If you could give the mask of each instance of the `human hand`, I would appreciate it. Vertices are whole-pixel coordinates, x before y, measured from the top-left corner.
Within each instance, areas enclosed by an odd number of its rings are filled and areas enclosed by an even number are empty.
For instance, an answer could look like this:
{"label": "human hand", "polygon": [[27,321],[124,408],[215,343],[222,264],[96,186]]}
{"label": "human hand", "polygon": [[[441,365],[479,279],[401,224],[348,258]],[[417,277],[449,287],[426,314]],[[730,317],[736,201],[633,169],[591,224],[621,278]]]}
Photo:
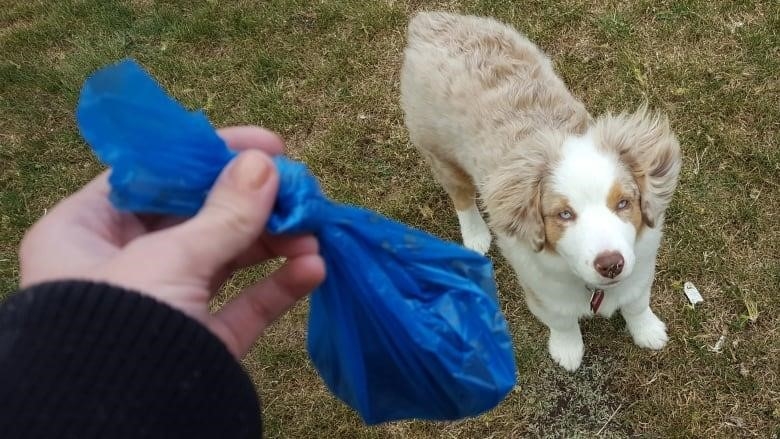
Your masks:
{"label": "human hand", "polygon": [[[218,131],[230,148],[241,153],[222,172],[199,213],[188,220],[165,217],[144,217],[116,210],[109,201],[108,172],[103,173],[79,191],[62,201],[28,231],[20,247],[20,287],[47,281],[75,279],[105,282],[151,296],[181,311],[200,322],[223,341],[236,358],[242,357],[267,326],[319,284],[325,277],[324,262],[318,254],[318,243],[312,235],[290,237],[270,236],[264,231],[278,189],[279,177],[269,155],[283,152],[283,143],[276,135],[256,127],[233,127]],[[234,271],[278,256],[286,258],[284,265],[266,278],[242,291],[240,295],[212,315],[207,305]]]}

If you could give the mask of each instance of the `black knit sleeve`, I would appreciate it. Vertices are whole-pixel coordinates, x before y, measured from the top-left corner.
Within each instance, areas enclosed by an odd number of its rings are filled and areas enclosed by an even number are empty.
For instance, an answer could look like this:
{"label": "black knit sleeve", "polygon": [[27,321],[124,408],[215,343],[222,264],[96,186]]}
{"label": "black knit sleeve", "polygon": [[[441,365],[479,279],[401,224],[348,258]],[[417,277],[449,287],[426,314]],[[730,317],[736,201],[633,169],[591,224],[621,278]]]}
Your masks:
{"label": "black knit sleeve", "polygon": [[260,403],[251,380],[223,343],[201,324],[178,311],[149,297],[108,285],[71,281],[43,284],[15,293],[0,306],[0,438],[124,438],[165,437],[256,438],[261,436]]}

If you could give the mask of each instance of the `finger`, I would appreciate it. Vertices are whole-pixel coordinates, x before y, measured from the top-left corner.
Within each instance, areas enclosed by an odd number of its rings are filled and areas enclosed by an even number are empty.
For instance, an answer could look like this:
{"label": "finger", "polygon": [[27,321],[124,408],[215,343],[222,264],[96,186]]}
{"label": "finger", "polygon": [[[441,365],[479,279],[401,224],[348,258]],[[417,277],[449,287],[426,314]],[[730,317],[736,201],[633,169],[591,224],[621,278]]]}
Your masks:
{"label": "finger", "polygon": [[218,134],[227,144],[229,148],[235,151],[242,151],[252,149],[258,149],[270,155],[275,155],[283,153],[284,149],[284,142],[279,136],[271,131],[255,126],[238,126],[219,129]]}
{"label": "finger", "polygon": [[276,235],[264,234],[260,236],[260,241],[271,254],[279,256],[294,257],[306,254],[316,254],[319,250],[319,244],[317,238],[313,235],[309,234],[301,235]]}
{"label": "finger", "polygon": [[102,229],[99,225],[105,224],[107,220],[115,224],[121,243],[126,243],[146,233],[163,229],[179,224],[186,219],[182,217],[154,214],[136,214],[117,210],[111,202],[109,196],[111,189],[109,181],[111,170],[106,170],[100,174],[76,193],[65,199],[49,213],[57,216],[57,220],[62,222],[63,218],[76,219],[86,226],[92,227],[96,230]]}
{"label": "finger", "polygon": [[242,253],[254,243],[262,233],[273,205],[278,186],[278,176],[274,166],[267,154],[254,150],[250,150],[242,153],[223,170],[209,194],[201,210],[191,219],[179,225],[157,233],[158,237],[169,243],[176,256],[185,258],[187,263],[195,273],[206,276],[211,276]]}
{"label": "finger", "polygon": [[161,230],[178,225],[186,221],[189,218],[180,216],[172,215],[148,214],[136,214],[137,217],[144,226],[148,232],[152,232]]}
{"label": "finger", "polygon": [[292,258],[308,254],[317,254],[319,250],[319,245],[317,239],[312,235],[299,235],[277,236],[264,234],[251,246],[243,253],[236,258],[232,265],[233,270],[254,265],[274,257],[281,257]]}
{"label": "finger", "polygon": [[110,191],[109,177],[112,170],[108,169],[99,174],[91,181],[76,193],[79,194],[93,196],[103,199],[107,198]]}
{"label": "finger", "polygon": [[245,354],[264,330],[269,325],[322,282],[325,276],[325,264],[320,256],[311,254],[291,259],[283,266],[261,282],[245,289],[239,296],[224,306],[214,317],[224,326],[231,350],[238,359]]}
{"label": "finger", "polygon": [[219,270],[209,283],[209,289],[212,298],[216,295],[228,279],[237,270],[253,266],[276,257],[293,258],[309,254],[317,254],[319,247],[317,240],[313,235],[291,235],[285,236],[263,235],[251,246],[228,265]]}
{"label": "finger", "polygon": [[110,186],[108,180],[110,171],[104,171],[78,191],[70,196],[62,200],[40,220],[36,227],[69,229],[69,239],[80,230],[85,235],[90,235],[102,241],[118,246],[122,246],[146,232],[144,225],[131,213],[117,210],[109,200]]}
{"label": "finger", "polygon": [[79,190],[56,204],[47,214],[54,214],[56,211],[58,215],[66,215],[69,217],[82,215],[84,211],[85,207],[91,207],[97,205],[110,205],[108,197],[110,190],[108,179],[110,171],[106,170],[101,173]]}
{"label": "finger", "polygon": [[235,269],[231,267],[224,267],[219,269],[216,274],[212,276],[208,283],[209,293],[209,300],[213,299],[222,288],[235,271]]}
{"label": "finger", "polygon": [[[281,154],[284,150],[284,142],[278,135],[271,131],[255,126],[237,126],[223,128],[218,130],[218,135],[227,143],[229,148],[235,151],[240,151],[252,149],[256,149],[271,155]],[[145,226],[148,231],[156,231],[171,227],[180,224],[187,219],[183,217],[151,214],[142,214],[137,216]],[[108,195],[108,185],[106,182],[105,187],[105,195]]]}

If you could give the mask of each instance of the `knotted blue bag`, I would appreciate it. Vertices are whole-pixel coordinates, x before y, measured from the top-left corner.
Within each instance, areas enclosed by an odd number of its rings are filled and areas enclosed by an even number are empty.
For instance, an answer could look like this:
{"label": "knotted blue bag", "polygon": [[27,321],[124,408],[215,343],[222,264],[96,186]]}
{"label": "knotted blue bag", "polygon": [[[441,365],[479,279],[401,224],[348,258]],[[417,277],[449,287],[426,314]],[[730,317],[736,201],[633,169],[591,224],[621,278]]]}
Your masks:
{"label": "knotted blue bag", "polygon": [[[452,420],[477,415],[496,406],[514,386],[516,371],[512,347],[505,320],[498,306],[491,264],[485,257],[364,209],[338,204],[324,197],[316,181],[304,165],[280,156],[274,159],[280,175],[280,189],[266,230],[273,234],[310,232],[317,235],[327,270],[326,281],[311,295],[307,345],[311,360],[330,390],[361,415],[367,424],[404,419]],[[126,60],[98,71],[83,86],[77,109],[78,129],[100,159],[111,168],[111,200],[117,208],[134,212],[191,215],[197,212],[221,170],[236,154],[227,148],[202,111],[190,112],[173,99],[134,61]]]}

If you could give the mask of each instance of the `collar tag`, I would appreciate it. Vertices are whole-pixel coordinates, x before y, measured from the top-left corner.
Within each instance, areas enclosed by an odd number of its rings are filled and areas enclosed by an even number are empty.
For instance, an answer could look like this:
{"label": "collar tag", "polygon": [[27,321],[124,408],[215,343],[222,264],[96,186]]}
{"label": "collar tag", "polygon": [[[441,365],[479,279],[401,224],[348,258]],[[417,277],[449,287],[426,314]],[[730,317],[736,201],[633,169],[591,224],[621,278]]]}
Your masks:
{"label": "collar tag", "polygon": [[604,297],[604,289],[594,289],[591,296],[590,303],[590,308],[593,313],[597,313],[600,306]]}

